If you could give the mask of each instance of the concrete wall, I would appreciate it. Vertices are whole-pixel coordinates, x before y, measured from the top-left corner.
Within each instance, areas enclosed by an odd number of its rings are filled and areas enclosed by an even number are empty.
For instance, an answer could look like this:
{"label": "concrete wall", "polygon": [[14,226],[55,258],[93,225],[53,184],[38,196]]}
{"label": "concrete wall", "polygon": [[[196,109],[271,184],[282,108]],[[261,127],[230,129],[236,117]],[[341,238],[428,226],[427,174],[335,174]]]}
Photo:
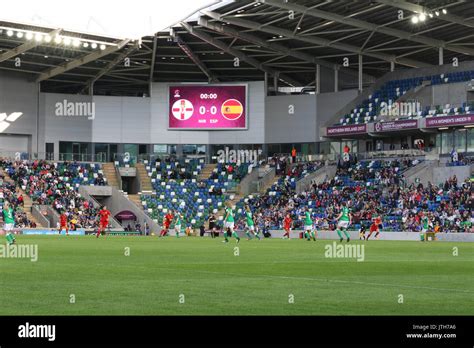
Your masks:
{"label": "concrete wall", "polygon": [[463,181],[467,178],[471,178],[471,173],[474,166],[458,166],[456,167],[437,167],[433,168],[433,179],[432,184],[438,184],[443,183],[449,178],[456,175],[459,183]]}
{"label": "concrete wall", "polygon": [[331,119],[333,119],[336,112],[345,105],[357,98],[358,94],[358,90],[354,89],[352,90],[348,90],[337,92],[327,93],[323,93],[317,96],[316,103],[317,113],[316,111],[317,119],[315,135],[318,142],[322,139],[320,139],[325,133],[321,131],[321,128],[325,126]]}
{"label": "concrete wall", "polygon": [[10,126],[2,132],[6,135],[14,134],[17,135],[28,135],[28,148],[29,152],[37,152],[37,129],[38,125],[37,121],[38,103],[38,85],[26,79],[24,74],[18,74],[4,71],[0,71],[0,113],[5,113],[9,115],[14,112],[20,112],[24,114],[14,122],[9,122]]}
{"label": "concrete wall", "polygon": [[129,200],[125,197],[124,193],[120,191],[115,188],[112,188],[112,195],[104,199],[104,203],[112,214],[114,216],[120,212],[127,210],[133,212],[136,216],[139,223],[143,226],[144,221],[146,221],[150,229],[150,232],[158,233],[161,231],[161,227],[156,223],[148,216],[147,216],[143,210],[134,203]]}
{"label": "concrete wall", "polygon": [[323,182],[327,179],[327,180],[331,180],[335,175],[337,170],[337,166],[326,166],[313,173],[312,173],[298,181],[296,184],[296,193],[300,193],[306,190],[311,186],[313,182],[319,184]]}
{"label": "concrete wall", "polygon": [[[266,104],[265,143],[281,143],[304,142],[314,142],[316,138],[316,99],[315,95],[287,95],[283,96],[274,96],[265,98]],[[294,109],[294,115],[288,112],[291,105]]]}
{"label": "concrete wall", "polygon": [[460,83],[456,83],[437,85],[431,87],[432,91],[433,98],[432,99],[433,105],[439,105],[443,106],[447,104],[460,105],[466,102],[467,98],[467,88],[468,82],[464,82]]}
{"label": "concrete wall", "polygon": [[55,152],[59,152],[59,141],[92,142],[92,132],[94,120],[90,120],[86,117],[61,117],[56,115],[56,104],[66,101],[75,103],[78,102],[84,102],[91,103],[93,100],[91,96],[71,95],[61,94],[41,93],[39,97],[39,109],[40,127],[39,131],[40,137],[40,148],[39,152],[45,152],[45,143],[54,143]]}

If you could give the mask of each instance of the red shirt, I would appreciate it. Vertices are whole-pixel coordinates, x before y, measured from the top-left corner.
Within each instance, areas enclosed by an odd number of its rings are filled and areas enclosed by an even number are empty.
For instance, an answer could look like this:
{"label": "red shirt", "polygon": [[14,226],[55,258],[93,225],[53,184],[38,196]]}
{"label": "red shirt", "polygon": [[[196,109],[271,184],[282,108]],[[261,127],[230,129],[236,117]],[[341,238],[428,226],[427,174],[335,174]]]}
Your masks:
{"label": "red shirt", "polygon": [[67,216],[65,214],[61,214],[60,217],[60,222],[61,226],[65,226],[67,223]]}
{"label": "red shirt", "polygon": [[102,221],[107,222],[109,220],[109,216],[111,215],[110,211],[106,210],[107,209],[103,209],[99,211],[100,219]]}
{"label": "red shirt", "polygon": [[169,227],[173,219],[173,215],[169,213],[170,214],[165,215],[165,219],[164,223],[166,227]]}
{"label": "red shirt", "polygon": [[292,223],[292,219],[289,217],[285,217],[284,222],[284,227],[285,229],[289,229],[290,228]]}

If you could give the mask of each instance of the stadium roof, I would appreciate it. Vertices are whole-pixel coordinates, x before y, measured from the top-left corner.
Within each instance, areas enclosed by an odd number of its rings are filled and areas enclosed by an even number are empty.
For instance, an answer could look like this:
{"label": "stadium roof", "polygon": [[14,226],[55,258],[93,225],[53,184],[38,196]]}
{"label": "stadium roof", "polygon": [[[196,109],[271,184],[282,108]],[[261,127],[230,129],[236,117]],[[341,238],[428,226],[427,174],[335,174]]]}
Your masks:
{"label": "stadium roof", "polygon": [[[134,41],[129,38],[116,38],[61,30],[60,34],[72,38],[70,44],[30,40],[26,39],[27,32],[19,39],[17,30],[48,33],[52,39],[57,33],[58,28],[0,22],[0,69],[19,71],[30,74],[30,79],[41,82],[41,90],[49,92],[89,93],[92,84],[94,94],[113,95],[148,95],[150,82],[189,82],[263,80],[265,72],[269,76],[278,76],[281,86],[314,86],[316,65],[340,70],[340,74],[357,78],[358,56],[362,56],[364,80],[370,82],[388,72],[393,64],[397,68],[423,67],[438,65],[441,47],[445,64],[455,58],[459,61],[474,60],[474,1],[438,0],[317,0],[269,0],[253,1],[246,0],[221,3],[199,11],[192,16],[167,30]],[[177,2],[165,2],[160,1],[163,13]],[[349,59],[349,67],[342,67],[344,57]],[[124,58],[130,58],[130,66],[125,66]],[[21,66],[15,66],[17,57],[21,58]],[[357,87],[348,83],[340,88]],[[239,66],[235,66],[235,57],[239,58]],[[99,48],[90,49],[94,42]]]}

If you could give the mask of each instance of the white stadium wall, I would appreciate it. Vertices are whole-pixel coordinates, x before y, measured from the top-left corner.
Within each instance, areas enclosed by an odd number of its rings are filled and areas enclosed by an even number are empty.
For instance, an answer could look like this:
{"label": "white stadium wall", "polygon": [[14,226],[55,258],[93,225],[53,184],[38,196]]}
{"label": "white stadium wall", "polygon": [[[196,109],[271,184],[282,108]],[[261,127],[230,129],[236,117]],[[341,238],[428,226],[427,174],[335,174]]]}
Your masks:
{"label": "white stadium wall", "polygon": [[[353,90],[313,95],[265,97],[264,81],[248,82],[248,130],[178,131],[168,129],[168,83],[154,83],[152,87],[152,98],[72,95],[49,93],[38,93],[38,85],[21,75],[9,72],[0,72],[0,113],[23,112],[22,116],[10,124],[0,137],[0,151],[23,151],[31,153],[45,151],[45,143],[54,143],[54,151],[59,152],[59,142],[157,144],[248,144],[314,142],[319,140],[319,126],[335,112],[335,104],[339,107],[356,96],[358,92]],[[56,111],[57,104],[66,101],[75,103],[94,102],[95,119],[91,120],[86,117],[57,116]],[[295,112],[292,116],[288,112],[289,103],[295,106]]]}
{"label": "white stadium wall", "polygon": [[316,136],[315,141],[320,141],[320,137],[324,135],[320,132],[320,128],[325,124],[343,107],[351,101],[356,98],[358,94],[358,90],[354,89],[336,92],[328,93],[324,93],[317,95],[316,110],[317,117],[317,121]]}
{"label": "white stadium wall", "polygon": [[98,143],[137,143],[146,144],[151,142],[152,123],[150,108],[150,98],[124,97],[95,96],[94,100],[96,107],[96,115],[95,119],[92,123],[92,141]]}
{"label": "white stadium wall", "polygon": [[92,142],[92,136],[93,120],[90,120],[86,117],[58,116],[56,113],[57,103],[63,104],[64,100],[75,103],[91,102],[92,98],[88,96],[60,94],[41,93],[39,106],[40,124],[39,132],[40,136],[40,152],[45,152],[45,143],[54,143],[55,152],[59,151],[59,141],[67,141],[88,142]]}
{"label": "white stadium wall", "polygon": [[38,101],[37,84],[24,78],[24,75],[18,75],[10,72],[0,71],[0,113],[5,113],[9,115],[18,111],[23,114],[13,122],[5,121],[9,124],[2,124],[3,131],[0,140],[0,152],[6,154],[13,150],[14,145],[19,147],[15,152],[36,152],[37,137],[36,139],[38,123],[37,124]]}
{"label": "white stadium wall", "polygon": [[[287,95],[285,96],[272,96],[266,98],[265,143],[316,142],[316,95]],[[294,111],[293,115],[290,111]]]}

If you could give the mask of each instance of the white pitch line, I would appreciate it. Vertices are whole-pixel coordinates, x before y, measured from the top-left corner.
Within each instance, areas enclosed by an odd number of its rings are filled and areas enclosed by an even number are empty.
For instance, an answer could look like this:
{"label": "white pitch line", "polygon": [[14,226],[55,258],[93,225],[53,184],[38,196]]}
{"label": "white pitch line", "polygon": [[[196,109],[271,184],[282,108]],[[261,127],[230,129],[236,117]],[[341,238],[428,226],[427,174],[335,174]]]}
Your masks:
{"label": "white pitch line", "polygon": [[[468,290],[452,289],[442,288],[438,288],[419,286],[415,286],[395,284],[377,283],[356,281],[331,279],[316,278],[302,277],[278,276],[268,275],[249,275],[237,273],[228,273],[207,271],[195,270],[191,270],[192,272],[197,273],[204,273],[224,275],[228,275],[245,277],[262,278],[291,279],[289,280],[304,280],[313,281],[328,282],[343,283],[363,285],[383,286],[390,287],[397,287],[417,289],[431,290],[436,291],[445,291],[467,293],[474,293],[474,291]],[[174,270],[178,271],[177,269]]]}
{"label": "white pitch line", "polygon": [[[202,270],[188,269],[181,269],[166,267],[154,267],[163,270],[176,272],[180,272],[185,271],[193,273],[199,273],[220,275],[229,276],[229,275],[234,276],[256,278],[263,278],[284,279],[295,280],[314,281],[323,282],[342,283],[362,285],[380,286],[391,287],[398,287],[414,289],[419,289],[437,291],[445,291],[465,293],[470,293],[474,294],[474,291],[468,290],[453,289],[443,288],[439,288],[420,286],[415,286],[395,284],[379,283],[355,281],[347,280],[320,278],[298,277],[284,276],[262,275],[249,274],[221,272],[206,271]],[[142,266],[126,265],[122,265],[119,267],[124,267],[149,269],[149,267]]]}

